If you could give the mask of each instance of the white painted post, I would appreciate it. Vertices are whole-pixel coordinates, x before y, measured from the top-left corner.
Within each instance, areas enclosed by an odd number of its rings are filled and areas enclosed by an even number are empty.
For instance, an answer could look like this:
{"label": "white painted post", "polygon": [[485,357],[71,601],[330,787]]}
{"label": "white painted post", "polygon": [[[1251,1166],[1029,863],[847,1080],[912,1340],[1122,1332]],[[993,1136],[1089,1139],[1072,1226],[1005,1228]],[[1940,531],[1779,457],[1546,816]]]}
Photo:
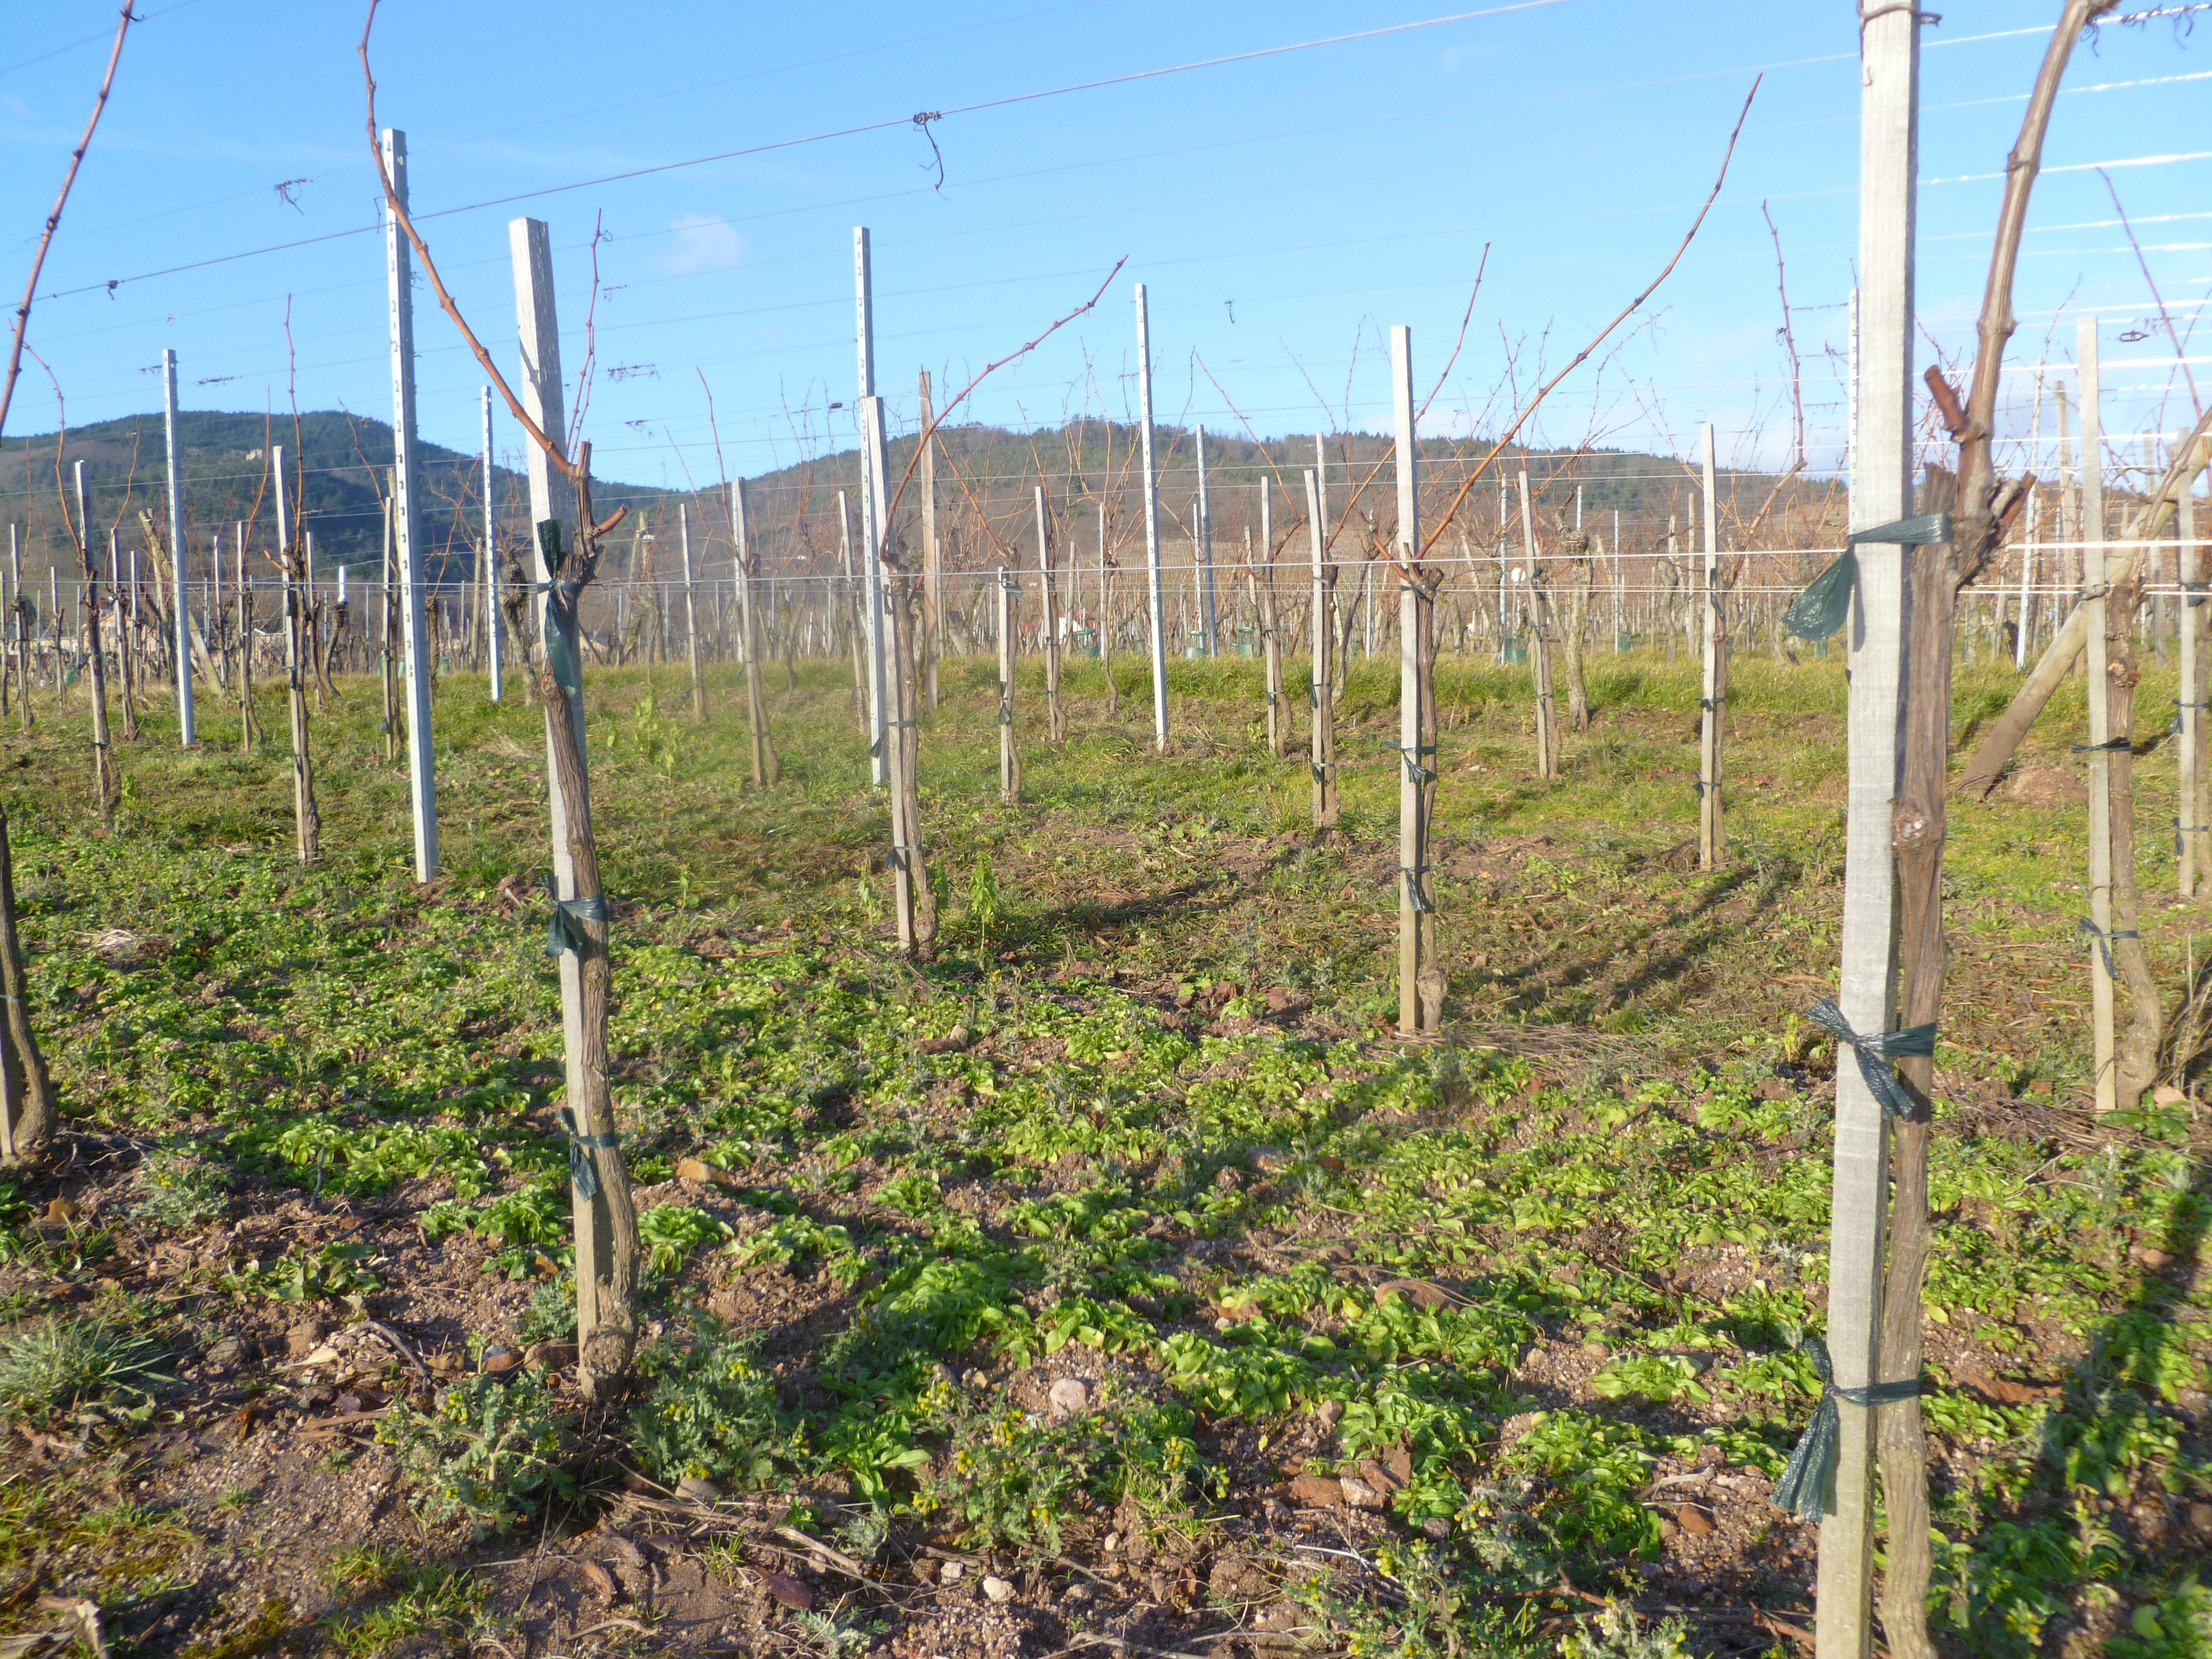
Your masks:
{"label": "white painted post", "polygon": [[1704,555],[1701,569],[1704,606],[1699,781],[1699,868],[1708,870],[1717,868],[1723,850],[1724,832],[1721,799],[1722,674],[1720,659],[1722,623],[1718,577],[1714,427],[1708,422],[1700,425],[1703,501]]}
{"label": "white painted post", "polygon": [[503,690],[501,656],[501,623],[500,602],[500,576],[495,532],[495,517],[492,397],[491,387],[481,387],[483,438],[483,532],[486,563],[485,590],[485,620],[489,701],[501,702]]}
{"label": "white painted post", "polygon": [[[1849,523],[1858,529],[1904,519],[1911,508],[1913,249],[1917,155],[1919,12],[1871,10],[1863,26],[1859,270],[1863,295],[1857,318]],[[1895,1006],[1893,811],[1900,784],[1905,556],[1899,544],[1867,543],[1857,547],[1859,577],[1850,632],[1846,852],[1838,1006],[1851,1030],[1870,1037],[1888,1030]],[[1876,1381],[1888,1170],[1887,1119],[1857,1066],[1838,1065],[1826,1340],[1838,1386],[1862,1389]],[[1841,1400],[1833,1498],[1821,1524],[1817,1592],[1816,1659],[1866,1659],[1870,1649],[1875,1410]]]}
{"label": "white painted post", "polygon": [[1152,367],[1146,284],[1135,284],[1134,299],[1138,343],[1140,435],[1140,459],[1148,586],[1148,604],[1156,750],[1164,752],[1169,744],[1165,651],[1165,617],[1162,581],[1154,445]]}
{"label": "white painted post", "polygon": [[[414,466],[416,437],[414,352],[411,317],[411,249],[395,215],[386,212],[385,228],[393,400],[395,532],[401,574],[410,784],[416,881],[428,882],[439,870],[428,633],[423,599],[423,549],[418,531]],[[397,129],[386,129],[382,136],[385,164],[396,198],[404,208],[409,199],[405,135]]]}
{"label": "white painted post", "polygon": [[1218,613],[1203,430],[1201,424],[1195,426],[1197,490],[1195,510],[1195,542],[1203,572],[1203,622],[1206,656],[1211,659],[1218,656]]}
{"label": "white painted post", "polygon": [[186,570],[178,441],[178,387],[176,353],[166,348],[161,355],[165,410],[166,474],[172,583],[174,598],[173,619],[180,748],[191,748],[196,741],[189,611],[185,599]]}
{"label": "white painted post", "polygon": [[[2105,525],[2103,514],[2098,323],[2094,316],[2082,316],[2078,324],[2077,367],[2081,423],[2080,522],[2087,631],[2086,658],[2089,760],[2088,839],[2090,919],[2100,942],[2111,939],[2112,881],[2110,755],[2102,746],[2110,740],[2107,675]],[[2091,965],[2094,1108],[2107,1112],[2117,1105],[2115,982],[2106,964],[2110,948],[2093,942]]]}

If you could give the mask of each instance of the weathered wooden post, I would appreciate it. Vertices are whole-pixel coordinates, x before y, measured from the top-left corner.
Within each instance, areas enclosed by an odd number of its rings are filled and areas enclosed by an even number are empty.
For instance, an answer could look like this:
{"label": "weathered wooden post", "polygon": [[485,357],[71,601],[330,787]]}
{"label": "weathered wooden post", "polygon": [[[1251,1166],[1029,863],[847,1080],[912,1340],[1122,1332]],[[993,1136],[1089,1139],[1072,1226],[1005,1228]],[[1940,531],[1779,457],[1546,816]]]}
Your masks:
{"label": "weathered wooden post", "polygon": [[234,545],[234,602],[238,613],[238,647],[240,655],[239,690],[241,717],[241,752],[252,752],[263,735],[253,696],[252,660],[256,623],[253,585],[249,581],[243,541],[243,523],[236,526]]}
{"label": "weathered wooden post", "polygon": [[1312,570],[1311,677],[1310,699],[1310,764],[1312,776],[1314,822],[1316,828],[1334,826],[1340,811],[1334,734],[1334,695],[1331,659],[1334,641],[1331,616],[1336,569],[1328,558],[1324,497],[1319,471],[1310,469],[1304,473]]}
{"label": "weathered wooden post", "polygon": [[2179,759],[2178,835],[2180,896],[2194,898],[2207,874],[2212,874],[2212,827],[2207,824],[2203,712],[2212,702],[2205,697],[2205,639],[2203,622],[2206,586],[2201,545],[2197,541],[2193,481],[2186,480],[2176,496],[2178,561],[2183,603],[2179,641],[2181,731]]}
{"label": "weathered wooden post", "polygon": [[862,737],[873,743],[872,714],[868,702],[868,680],[865,658],[865,628],[862,617],[861,587],[855,582],[850,520],[847,492],[840,489],[836,495],[840,535],[840,544],[847,603],[844,606],[854,672],[853,702]]}
{"label": "weathered wooden post", "polygon": [[[872,554],[862,562],[863,629],[868,704],[872,782],[880,787],[888,783],[890,773],[886,739],[887,720],[884,676],[884,574],[880,559]],[[875,396],[870,234],[866,227],[856,227],[854,233],[856,291],[856,326],[860,400]],[[882,503],[864,480],[860,502],[863,544],[872,550],[886,546],[888,528],[875,516]]]}
{"label": "weathered wooden post", "polygon": [[1013,729],[1013,682],[1015,669],[1014,633],[1018,587],[1007,566],[998,566],[995,618],[999,662],[999,695],[998,721],[1000,738],[1001,798],[1008,803],[1018,800],[1021,775]]}
{"label": "weathered wooden post", "polygon": [[700,658],[700,635],[694,583],[694,569],[689,528],[688,502],[679,501],[679,550],[685,609],[687,661],[690,681],[692,710],[695,720],[703,722],[706,717],[705,697]]}
{"label": "weathered wooden post", "polygon": [[13,599],[10,607],[15,650],[21,678],[19,704],[21,729],[27,732],[35,727],[30,690],[32,677],[31,643],[28,629],[29,602],[24,599],[20,550],[16,526],[9,525],[9,572]]}
{"label": "weathered wooden post", "polygon": [[[395,215],[386,211],[385,228],[393,398],[393,472],[394,522],[403,607],[409,775],[416,881],[428,882],[436,875],[439,865],[430,693],[432,672],[424,601],[424,562],[416,500],[415,355],[412,326],[412,274],[410,246]],[[408,200],[408,168],[404,134],[387,128],[382,135],[383,159],[392,191],[404,212]]]}
{"label": "weathered wooden post", "polygon": [[1110,719],[1118,713],[1118,694],[1112,672],[1113,612],[1112,608],[1111,568],[1108,555],[1108,532],[1106,501],[1101,495],[1098,525],[1098,602],[1096,629],[1101,667],[1105,681],[1108,714]]}
{"label": "weathered wooden post", "polygon": [[484,551],[484,624],[489,701],[496,702],[502,701],[502,669],[501,657],[501,616],[495,509],[491,387],[481,387],[483,440],[483,538]]}
{"label": "weathered wooden post", "polygon": [[[577,520],[580,539],[593,528],[581,521],[575,485],[534,442],[528,450],[535,564],[533,621],[543,641],[541,702],[545,709],[555,912],[549,947],[556,955],[562,991],[566,1086],[562,1120],[570,1146],[580,1383],[588,1398],[625,1370],[637,1334],[632,1307],[639,1242],[628,1176],[618,1150],[607,1071],[608,925],[591,821],[579,648],[574,628],[575,579],[564,575],[563,522]],[[520,398],[537,431],[550,435],[566,431],[548,225],[525,217],[510,222],[510,236],[521,361]]]}
{"label": "weathered wooden post", "polygon": [[[1817,1659],[1864,1659],[1870,1653],[1875,1435],[1888,1155],[1888,1118],[1875,1081],[1890,1078],[1883,1052],[1895,1005],[1895,806],[1901,787],[1900,682],[1905,654],[1903,544],[1867,540],[1854,548],[1856,578],[1850,626],[1849,770],[1840,981],[1826,1345],[1833,1376],[1817,1408],[1815,1428],[1832,1427],[1829,1438],[1809,1433],[1804,1507],[1821,1517],[1817,1595]],[[1852,526],[1902,536],[1911,502],[1912,288],[1920,12],[1875,10],[1865,19],[1863,40],[1860,301],[1850,513]],[[1832,1447],[1832,1474],[1811,1453]]]}
{"label": "weathered wooden post", "polygon": [[1042,586],[1042,624],[1044,647],[1048,740],[1058,743],[1066,738],[1065,719],[1060,700],[1060,647],[1058,631],[1058,607],[1049,523],[1044,489],[1042,485],[1035,487],[1035,509]]}
{"label": "weathered wooden post", "polygon": [[1166,623],[1162,579],[1154,445],[1152,365],[1146,284],[1135,284],[1134,300],[1138,340],[1139,408],[1139,459],[1147,568],[1149,625],[1156,750],[1164,753],[1169,743],[1166,677]]}
{"label": "weathered wooden post", "polygon": [[1538,778],[1548,781],[1562,776],[1560,736],[1554,701],[1546,611],[1528,473],[1524,465],[1516,474],[1524,547],[1523,580],[1528,593],[1529,647],[1528,654],[1534,701]]}
{"label": "weathered wooden post", "polygon": [[1698,781],[1699,868],[1709,871],[1718,867],[1725,842],[1722,790],[1722,735],[1725,699],[1724,628],[1718,576],[1714,427],[1708,422],[1700,425],[1703,490],[1704,558],[1701,569],[1704,611],[1699,775]]}
{"label": "weathered wooden post", "polygon": [[[99,569],[89,520],[82,460],[72,464],[77,514],[75,535],[84,580],[82,605],[92,717],[95,793],[103,826],[110,826],[120,794],[119,770],[114,758],[109,727],[99,606]],[[60,670],[60,651],[57,650],[57,683],[66,682]]]}
{"label": "weathered wooden post", "polygon": [[[137,620],[138,580],[137,551],[129,554],[127,585],[117,600],[118,665],[120,679],[123,735],[125,741],[135,742],[139,735],[136,712],[134,642]],[[111,570],[119,569],[116,532],[111,528],[109,562]]]}
{"label": "weathered wooden post", "polygon": [[1400,1032],[1406,1036],[1435,1033],[1439,1026],[1445,981],[1437,960],[1435,920],[1428,880],[1428,830],[1437,781],[1437,725],[1433,691],[1434,597],[1420,570],[1418,460],[1408,326],[1395,325],[1391,331],[1397,521],[1395,536],[1400,598],[1399,646],[1401,673],[1399,831],[1399,929]]}
{"label": "weathered wooden post", "polygon": [[1285,676],[1274,585],[1275,550],[1272,531],[1272,478],[1263,475],[1261,480],[1261,521],[1260,538],[1261,554],[1259,599],[1267,712],[1268,744],[1271,754],[1279,759],[1286,753],[1289,719],[1284,702]]}
{"label": "weathered wooden post", "polygon": [[1194,542],[1202,572],[1203,624],[1206,653],[1210,660],[1218,656],[1218,622],[1203,426],[1194,426],[1197,489],[1194,513]]}
{"label": "weathered wooden post", "polygon": [[290,505],[284,477],[284,450],[279,446],[270,449],[278,526],[279,562],[283,581],[283,620],[295,811],[296,852],[301,865],[313,864],[319,856],[319,817],[313,787],[306,690],[301,676],[302,639],[300,595],[304,569],[295,545],[289,514]]}
{"label": "weathered wooden post", "polygon": [[168,550],[171,561],[171,578],[178,600],[173,607],[179,736],[180,747],[191,748],[196,741],[189,611],[182,598],[186,590],[185,539],[179,454],[177,357],[174,350],[165,349],[162,355]]}
{"label": "weathered wooden post", "polygon": [[749,520],[744,479],[738,478],[729,485],[729,504],[735,550],[733,562],[739,593],[740,621],[745,672],[751,748],[752,781],[757,787],[771,787],[780,781],[780,763],[774,748],[761,673],[761,647],[755,605],[758,561],[750,544]]}
{"label": "weathered wooden post", "polygon": [[939,705],[939,659],[941,653],[941,558],[936,527],[933,389],[930,373],[925,368],[919,372],[919,428],[922,452],[919,459],[920,513],[923,541],[922,605],[920,655],[927,681],[921,691],[927,708],[933,712]]}
{"label": "weathered wooden post", "polygon": [[2110,714],[2107,695],[2107,577],[2102,482],[2098,325],[2092,315],[2079,319],[2077,351],[2081,442],[2081,508],[2084,605],[2089,611],[2087,639],[2089,786],[2088,881],[2094,1106],[2100,1112],[2112,1110],[2117,1103],[2112,897],[2113,888]]}

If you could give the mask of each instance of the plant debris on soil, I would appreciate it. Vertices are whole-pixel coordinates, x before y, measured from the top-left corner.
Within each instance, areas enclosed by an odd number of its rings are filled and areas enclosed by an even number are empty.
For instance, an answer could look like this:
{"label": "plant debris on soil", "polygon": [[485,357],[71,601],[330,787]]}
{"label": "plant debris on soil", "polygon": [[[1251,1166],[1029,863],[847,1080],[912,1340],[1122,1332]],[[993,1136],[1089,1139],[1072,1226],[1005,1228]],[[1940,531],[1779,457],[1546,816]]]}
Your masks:
{"label": "plant debris on soil", "polygon": [[[1569,739],[1567,782],[1531,781],[1526,672],[1445,659],[1434,888],[1451,989],[1440,1041],[1395,1036],[1395,665],[1354,662],[1341,709],[1342,821],[1312,830],[1305,760],[1267,756],[1257,664],[1175,664],[1176,752],[1153,756],[1138,663],[1109,718],[1096,664],[1068,667],[1069,739],[1045,744],[1027,662],[1018,701],[1024,799],[998,800],[995,665],[950,661],[922,735],[924,836],[945,928],[933,962],[902,961],[889,922],[886,803],[869,791],[842,665],[807,664],[772,702],[784,781],[747,790],[739,670],[713,669],[701,725],[677,670],[610,670],[588,684],[594,808],[614,921],[614,1097],[645,1250],[640,1361],[619,1398],[578,1396],[558,992],[535,879],[547,840],[538,714],[453,676],[436,690],[443,873],[412,883],[404,772],[386,763],[366,681],[314,720],[325,861],[295,865],[283,741],[242,756],[216,709],[188,756],[151,710],[111,831],[86,804],[82,697],[41,711],[4,783],[36,1022],[64,1105],[49,1156],[0,1180],[0,1651],[245,1656],[445,1652],[1051,1656],[1795,1653],[1809,1640],[1816,1533],[1769,1501],[1820,1389],[1802,1343],[1824,1323],[1834,1048],[1802,1012],[1834,981],[1841,894],[1844,683],[1838,663],[1732,670],[1726,866],[1692,869],[1695,670],[1650,655],[1594,659],[1592,730]],[[1938,1054],[1926,1376],[1937,1638],[1949,1653],[2164,1658],[2212,1651],[2207,1136],[2191,1054],[2140,1112],[2101,1120],[2087,1109],[2081,821],[2068,727],[2063,692],[2010,789],[1955,810],[1945,881],[1952,963]],[[2142,932],[2172,1002],[2197,969],[2196,907],[2146,905]],[[2009,671],[1963,665],[1960,722],[2002,705]],[[2142,836],[2143,890],[2171,890],[2156,836]],[[2138,769],[2149,817],[2172,779]]]}

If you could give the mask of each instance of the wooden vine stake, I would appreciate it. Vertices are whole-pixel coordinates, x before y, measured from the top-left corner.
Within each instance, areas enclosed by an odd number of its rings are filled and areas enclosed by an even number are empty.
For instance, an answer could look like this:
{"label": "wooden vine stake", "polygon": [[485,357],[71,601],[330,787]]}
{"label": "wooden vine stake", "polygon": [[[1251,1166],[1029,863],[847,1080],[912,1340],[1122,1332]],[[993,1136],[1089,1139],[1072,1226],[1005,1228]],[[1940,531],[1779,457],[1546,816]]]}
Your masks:
{"label": "wooden vine stake", "polygon": [[1725,844],[1722,787],[1723,724],[1726,700],[1727,647],[1718,568],[1714,428],[1710,422],[1700,424],[1704,548],[1701,590],[1704,597],[1702,690],[1701,696],[1698,849],[1700,870],[1718,869]]}
{"label": "wooden vine stake", "polygon": [[[626,1370],[636,1340],[634,1297],[639,1243],[629,1178],[618,1149],[608,1075],[609,930],[591,815],[576,614],[582,591],[596,571],[604,527],[591,521],[588,444],[572,466],[548,436],[566,430],[549,228],[544,221],[520,217],[509,224],[521,363],[521,398],[515,410],[533,440],[529,465],[534,552],[532,622],[544,648],[534,654],[547,738],[555,913],[549,948],[556,953],[562,992],[567,1102],[563,1113],[570,1145],[580,1388],[595,1397]],[[565,526],[573,521],[578,546],[569,552]]]}
{"label": "wooden vine stake", "polygon": [[1018,589],[1009,568],[1003,565],[996,567],[995,621],[999,663],[999,701],[997,715],[1000,739],[1000,784],[1002,801],[1012,803],[1019,799],[1021,769],[1015,743],[1013,722],[1014,633]]}
{"label": "wooden vine stake", "polygon": [[[685,612],[687,660],[690,684],[692,710],[695,720],[702,722],[706,717],[705,694],[701,666],[699,624],[695,588],[695,576],[689,524],[688,502],[679,501],[679,544]],[[749,638],[747,653],[749,667],[753,659],[754,653]]]}
{"label": "wooden vine stake", "polygon": [[1437,720],[1434,695],[1434,592],[1419,565],[1419,483],[1409,326],[1395,325],[1391,332],[1397,514],[1395,556],[1398,567],[1400,604],[1399,987],[1401,1035],[1433,1035],[1439,1028],[1445,981],[1439,964],[1428,871],[1429,830],[1437,787]]}
{"label": "wooden vine stake", "polygon": [[120,780],[110,733],[100,611],[100,574],[89,521],[82,460],[72,465],[77,512],[72,529],[84,580],[82,610],[88,652],[94,750],[95,799],[103,827],[112,826],[114,811],[120,799]]}
{"label": "wooden vine stake", "polygon": [[6,1018],[0,1024],[0,1164],[19,1164],[35,1156],[50,1137],[57,1110],[54,1090],[29,1018],[27,977],[18,933],[8,823],[4,809],[0,809],[0,995],[4,995]]}
{"label": "wooden vine stake", "polygon": [[1152,386],[1146,284],[1138,283],[1133,289],[1138,343],[1139,408],[1139,454],[1148,588],[1148,619],[1156,750],[1164,753],[1169,744],[1166,672],[1166,626],[1162,573],[1154,445]]}
{"label": "wooden vine stake", "polygon": [[1331,658],[1334,637],[1330,618],[1337,571],[1328,557],[1324,493],[1318,469],[1304,472],[1311,562],[1312,646],[1310,700],[1310,763],[1312,775],[1314,823],[1317,829],[1334,826],[1340,812],[1334,729],[1334,693]]}
{"label": "wooden vine stake", "polygon": [[[1911,501],[1913,246],[1920,14],[1910,9],[1872,10],[1863,23],[1860,273],[1854,459],[1850,482],[1850,521],[1856,530],[1892,526],[1905,518]],[[1865,1042],[1888,1033],[1894,1006],[1895,892],[1894,811],[1900,792],[1902,758],[1899,734],[1905,640],[1903,548],[1899,543],[1863,542],[1856,548],[1858,575],[1849,621],[1848,786],[1839,1006],[1840,1018]],[[1838,1039],[1826,1341],[1837,1389],[1863,1393],[1877,1378],[1889,1121],[1866,1073]],[[1821,1402],[1837,1415],[1832,1484],[1814,1475],[1820,1512],[1816,1643],[1817,1659],[1865,1659],[1871,1650],[1875,1408],[1839,1395]]]}
{"label": "wooden vine stake", "polygon": [[2179,645],[2180,684],[2179,696],[2182,728],[2179,757],[2178,857],[2179,896],[2192,899],[2212,869],[2212,827],[2207,824],[2205,765],[2203,750],[2205,689],[2204,572],[2201,544],[2197,541],[2196,502],[2192,489],[2177,492],[2176,532],[2180,543],[2178,564],[2183,597]]}
{"label": "wooden vine stake", "polygon": [[919,373],[919,430],[922,433],[918,459],[921,518],[923,541],[922,609],[919,651],[924,675],[923,694],[927,708],[933,712],[939,705],[939,659],[941,653],[941,556],[936,526],[934,475],[934,424],[932,379],[926,368]]}
{"label": "wooden vine stake", "polygon": [[928,884],[926,854],[920,826],[917,712],[921,697],[913,625],[913,583],[893,554],[887,473],[887,443],[883,399],[872,395],[860,399],[865,516],[879,538],[870,548],[869,563],[878,574],[888,677],[883,758],[890,800],[895,907],[901,948],[910,958],[927,959],[936,933],[935,900]]}
{"label": "wooden vine stake", "polygon": [[[191,748],[196,741],[190,608],[185,601],[186,579],[178,436],[178,388],[176,353],[165,348],[161,362],[165,416],[165,476],[167,511],[167,552],[175,599],[172,608],[179,747]],[[158,599],[162,550],[153,544],[149,532],[149,555],[155,559]],[[150,533],[152,521],[141,517]]]}
{"label": "wooden vine stake", "polygon": [[305,679],[307,607],[303,601],[307,584],[303,543],[296,543],[290,522],[289,502],[284,478],[284,450],[274,446],[271,453],[278,523],[278,540],[283,590],[283,619],[295,813],[296,854],[301,865],[313,864],[319,856],[319,817],[314,791]]}
{"label": "wooden vine stake", "polygon": [[2108,674],[2107,562],[2105,549],[2097,319],[2085,315],[2079,322],[2077,355],[2081,430],[2081,514],[2084,608],[2089,613],[2087,630],[2089,907],[2094,1101],[2097,1111],[2110,1111],[2117,1103],[2114,975],[2112,960],[2112,843],[2110,706],[2106,692]]}
{"label": "wooden vine stake", "polygon": [[1535,736],[1538,778],[1547,781],[1561,777],[1562,734],[1559,732],[1549,645],[1549,625],[1527,470],[1524,466],[1518,471],[1517,481],[1524,549],[1524,584],[1528,591],[1529,655],[1535,714]]}
{"label": "wooden vine stake", "polygon": [[1270,753],[1279,760],[1286,753],[1289,719],[1284,702],[1285,677],[1274,587],[1275,550],[1272,522],[1272,478],[1263,476],[1261,480],[1260,538],[1262,561],[1259,576],[1258,599],[1267,703],[1267,737]]}
{"label": "wooden vine stake", "polygon": [[1035,487],[1034,498],[1042,590],[1042,629],[1044,649],[1048,740],[1058,743],[1066,738],[1065,717],[1060,697],[1060,653],[1058,632],[1058,609],[1049,521],[1044,490],[1041,485]]}
{"label": "wooden vine stake", "polygon": [[756,605],[759,560],[750,546],[748,513],[744,481],[740,478],[731,483],[729,502],[735,548],[734,562],[738,575],[750,737],[751,779],[756,787],[770,787],[781,780],[780,763],[773,744],[761,674],[761,646]]}

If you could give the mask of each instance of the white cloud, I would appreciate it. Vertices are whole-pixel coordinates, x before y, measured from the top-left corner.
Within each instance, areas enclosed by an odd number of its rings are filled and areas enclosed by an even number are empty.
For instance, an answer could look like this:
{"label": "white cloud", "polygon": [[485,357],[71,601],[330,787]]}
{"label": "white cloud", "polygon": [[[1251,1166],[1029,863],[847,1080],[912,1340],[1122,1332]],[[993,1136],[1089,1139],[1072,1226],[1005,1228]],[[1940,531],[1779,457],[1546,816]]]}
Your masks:
{"label": "white cloud", "polygon": [[652,260],[654,268],[673,276],[736,269],[742,262],[747,249],[743,237],[727,222],[718,216],[686,215],[671,222],[672,246]]}

